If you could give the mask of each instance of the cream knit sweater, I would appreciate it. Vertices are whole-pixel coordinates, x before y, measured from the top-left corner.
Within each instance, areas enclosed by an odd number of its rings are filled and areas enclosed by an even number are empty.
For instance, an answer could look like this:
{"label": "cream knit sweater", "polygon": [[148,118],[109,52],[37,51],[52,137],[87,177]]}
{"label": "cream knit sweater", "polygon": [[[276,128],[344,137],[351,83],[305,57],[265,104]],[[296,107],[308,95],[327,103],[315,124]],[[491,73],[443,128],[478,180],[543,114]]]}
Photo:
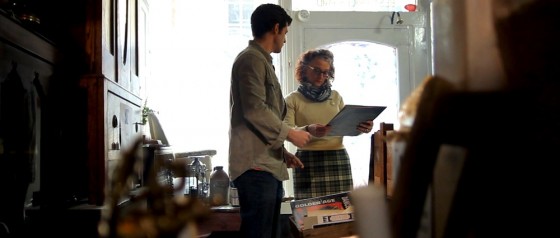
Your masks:
{"label": "cream knit sweater", "polygon": [[[306,125],[315,124],[326,124],[345,106],[342,98],[336,90],[332,90],[331,96],[326,100],[322,102],[315,102],[306,98],[296,90],[292,92],[286,97],[287,113],[284,121],[290,126],[297,129],[304,130]],[[303,147],[297,149],[304,150],[335,150],[344,149],[343,140],[343,136],[327,136],[323,137],[313,137],[311,141]]]}

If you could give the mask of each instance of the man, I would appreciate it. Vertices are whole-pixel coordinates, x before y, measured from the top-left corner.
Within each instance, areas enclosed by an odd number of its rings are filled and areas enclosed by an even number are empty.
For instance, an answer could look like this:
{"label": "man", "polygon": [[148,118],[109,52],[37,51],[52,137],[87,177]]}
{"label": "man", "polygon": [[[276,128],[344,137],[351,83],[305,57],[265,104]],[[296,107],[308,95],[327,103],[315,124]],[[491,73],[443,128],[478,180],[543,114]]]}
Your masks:
{"label": "man", "polygon": [[257,7],[251,16],[251,26],[253,37],[249,44],[236,58],[233,64],[231,77],[229,165],[229,176],[238,190],[240,206],[241,224],[240,231],[243,237],[279,237],[280,231],[280,207],[283,196],[283,190],[282,181],[289,180],[287,167],[298,167],[303,168],[301,161],[291,153],[287,152],[283,145],[286,139],[297,146],[303,146],[311,139],[311,135],[303,130],[295,130],[282,121],[287,111],[279,82],[274,70],[270,53],[280,53],[285,41],[285,37],[292,19],[283,8],[274,4],[264,4]]}

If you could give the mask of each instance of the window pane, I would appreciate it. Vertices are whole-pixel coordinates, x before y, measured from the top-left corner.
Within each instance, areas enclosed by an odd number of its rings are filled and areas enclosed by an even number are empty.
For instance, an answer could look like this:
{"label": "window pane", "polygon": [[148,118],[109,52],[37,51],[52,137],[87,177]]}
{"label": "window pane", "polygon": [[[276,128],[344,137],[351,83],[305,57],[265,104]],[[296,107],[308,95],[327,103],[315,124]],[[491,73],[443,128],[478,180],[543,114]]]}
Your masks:
{"label": "window pane", "polygon": [[228,4],[228,12],[229,22],[230,24],[234,24],[236,23],[238,24],[242,22],[242,16],[240,13],[240,9],[239,5],[233,4],[229,3],[231,4]]}
{"label": "window pane", "polygon": [[295,11],[301,10],[318,11],[406,11],[405,5],[410,4],[417,5],[417,0],[292,0],[292,9]]}

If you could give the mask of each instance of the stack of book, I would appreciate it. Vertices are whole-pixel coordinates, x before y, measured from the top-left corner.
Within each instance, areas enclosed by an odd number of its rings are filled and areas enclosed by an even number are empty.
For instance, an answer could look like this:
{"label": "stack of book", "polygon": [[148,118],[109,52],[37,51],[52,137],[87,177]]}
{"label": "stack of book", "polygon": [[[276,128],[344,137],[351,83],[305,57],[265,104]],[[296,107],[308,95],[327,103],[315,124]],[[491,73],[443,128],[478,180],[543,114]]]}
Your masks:
{"label": "stack of book", "polygon": [[354,220],[353,209],[352,205],[350,202],[348,191],[343,193],[340,193],[300,200],[295,200],[290,203],[294,220],[299,229],[302,230],[312,229],[321,226],[339,223],[349,222]]}

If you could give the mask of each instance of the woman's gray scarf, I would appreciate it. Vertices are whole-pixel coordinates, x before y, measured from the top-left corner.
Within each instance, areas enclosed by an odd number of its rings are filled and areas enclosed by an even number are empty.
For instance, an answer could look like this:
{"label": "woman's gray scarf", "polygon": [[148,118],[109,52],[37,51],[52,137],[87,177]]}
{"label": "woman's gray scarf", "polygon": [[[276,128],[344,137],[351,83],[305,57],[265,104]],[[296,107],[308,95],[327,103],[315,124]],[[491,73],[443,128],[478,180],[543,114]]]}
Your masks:
{"label": "woman's gray scarf", "polygon": [[300,86],[298,87],[298,91],[304,95],[307,99],[317,102],[322,102],[328,99],[331,95],[331,85],[329,81],[326,81],[324,84],[319,87],[314,87],[311,83],[307,82],[301,82]]}

